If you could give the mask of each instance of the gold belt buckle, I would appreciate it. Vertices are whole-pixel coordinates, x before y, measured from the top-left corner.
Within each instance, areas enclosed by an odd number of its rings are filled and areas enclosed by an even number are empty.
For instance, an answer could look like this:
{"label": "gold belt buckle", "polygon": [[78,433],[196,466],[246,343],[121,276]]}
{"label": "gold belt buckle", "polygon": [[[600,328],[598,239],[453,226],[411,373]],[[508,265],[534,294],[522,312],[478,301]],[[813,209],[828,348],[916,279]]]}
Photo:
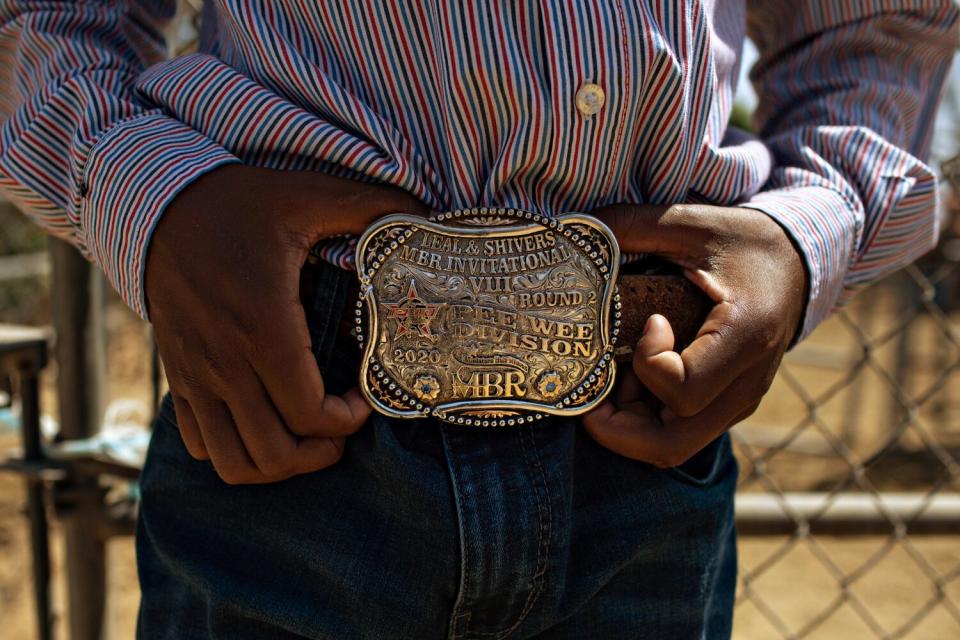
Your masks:
{"label": "gold belt buckle", "polygon": [[379,220],[366,231],[356,247],[356,264],[361,289],[356,311],[357,335],[363,349],[359,386],[370,404],[384,415],[400,418],[434,417],[454,424],[472,426],[507,426],[537,420],[547,415],[570,416],[582,414],[600,403],[612,387],[615,377],[614,345],[620,326],[620,303],[616,285],[620,254],[614,235],[599,220],[583,214],[565,214],[552,219],[529,211],[498,208],[475,208],[444,213],[429,219],[399,213]]}

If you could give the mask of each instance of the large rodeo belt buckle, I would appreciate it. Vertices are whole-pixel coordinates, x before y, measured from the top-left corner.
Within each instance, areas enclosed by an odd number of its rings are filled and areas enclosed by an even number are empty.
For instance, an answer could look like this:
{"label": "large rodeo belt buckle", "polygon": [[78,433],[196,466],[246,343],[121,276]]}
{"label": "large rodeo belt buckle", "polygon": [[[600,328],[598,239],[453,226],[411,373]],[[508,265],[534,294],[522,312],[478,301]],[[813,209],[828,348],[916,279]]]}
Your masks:
{"label": "large rodeo belt buckle", "polygon": [[615,291],[620,251],[610,230],[595,218],[575,213],[552,218],[521,210],[480,208],[443,213],[429,220],[405,214],[386,216],[368,229],[357,245],[356,262],[361,291],[356,312],[357,334],[363,350],[359,387],[373,407],[385,415],[401,418],[434,417],[455,424],[474,426],[504,426],[534,421],[548,415],[571,416],[584,413],[599,404],[612,387],[615,377],[614,344],[619,331],[620,301]]}

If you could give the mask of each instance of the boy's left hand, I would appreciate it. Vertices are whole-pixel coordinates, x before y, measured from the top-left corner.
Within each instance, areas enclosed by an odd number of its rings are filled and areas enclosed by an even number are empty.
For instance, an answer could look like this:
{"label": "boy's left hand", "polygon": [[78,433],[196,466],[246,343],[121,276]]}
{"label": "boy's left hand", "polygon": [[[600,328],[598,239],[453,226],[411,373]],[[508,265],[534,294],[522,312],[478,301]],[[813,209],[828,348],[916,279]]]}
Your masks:
{"label": "boy's left hand", "polygon": [[[684,462],[733,425],[751,415],[770,386],[783,355],[797,331],[806,302],[806,271],[801,257],[781,226],[763,212],[743,208],[694,205],[653,206],[615,205],[592,212],[612,229],[624,253],[655,253],[683,267],[688,278],[708,294],[715,304],[693,342],[679,353],[674,351],[674,332],[665,317],[653,314],[647,321],[644,334],[636,348],[631,371],[621,371],[617,387],[608,400],[583,418],[584,427],[599,444],[621,455],[661,467],[674,467]],[[659,411],[641,400],[644,386],[664,404]]]}

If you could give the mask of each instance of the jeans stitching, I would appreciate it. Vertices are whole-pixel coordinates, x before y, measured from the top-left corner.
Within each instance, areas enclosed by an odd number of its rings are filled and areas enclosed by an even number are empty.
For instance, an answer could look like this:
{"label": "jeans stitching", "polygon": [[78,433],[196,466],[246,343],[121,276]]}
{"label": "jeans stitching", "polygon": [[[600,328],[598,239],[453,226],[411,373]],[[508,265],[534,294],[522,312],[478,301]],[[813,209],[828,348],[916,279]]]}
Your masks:
{"label": "jeans stitching", "polygon": [[[528,603],[515,625],[507,632],[512,632],[526,617],[539,599],[545,585],[545,577],[550,548],[552,529],[552,501],[545,471],[537,448],[535,435],[532,426],[527,425],[523,427],[529,437],[531,449],[534,457],[534,467],[539,474],[543,487],[543,503],[538,495],[538,509],[540,513],[538,557],[538,565],[533,577],[536,582],[536,595],[528,598]],[[526,448],[523,453],[526,459]],[[546,515],[544,519],[544,503]]]}
{"label": "jeans stitching", "polygon": [[[455,476],[454,464],[449,455],[450,446],[447,442],[447,427],[440,424],[441,436],[445,444],[445,456],[451,481],[456,495],[455,505],[457,514],[461,551],[461,571],[459,592],[451,613],[451,620],[448,638],[452,640],[461,640],[468,631],[471,614],[470,610],[463,610],[466,599],[466,591],[470,575],[467,557],[467,535],[464,529],[463,506],[465,499],[460,483],[456,481]],[[460,630],[462,623],[463,631]]]}
{"label": "jeans stitching", "polygon": [[[525,425],[518,428],[518,438],[527,468],[534,468],[540,477],[543,495],[535,489],[538,512],[538,531],[537,564],[532,578],[533,584],[523,608],[514,623],[508,628],[494,632],[475,632],[471,635],[479,637],[491,637],[495,640],[502,640],[512,634],[527,617],[542,593],[545,582],[544,578],[549,553],[552,517],[551,499],[544,469],[536,445],[531,426]],[[524,439],[524,433],[529,435],[531,449],[535,460],[531,463],[528,447]]]}

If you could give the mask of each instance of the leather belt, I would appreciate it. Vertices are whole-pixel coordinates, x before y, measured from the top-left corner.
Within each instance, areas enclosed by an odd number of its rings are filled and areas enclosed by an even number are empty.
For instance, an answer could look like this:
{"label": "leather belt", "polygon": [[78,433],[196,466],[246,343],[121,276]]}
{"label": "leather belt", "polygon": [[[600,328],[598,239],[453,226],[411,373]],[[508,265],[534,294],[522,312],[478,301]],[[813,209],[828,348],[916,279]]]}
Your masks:
{"label": "leather belt", "polygon": [[[691,343],[713,304],[704,293],[683,276],[669,273],[670,265],[649,259],[647,273],[628,274],[620,273],[617,281],[622,303],[620,336],[614,349],[615,361],[628,364],[632,359],[635,346],[641,337],[646,320],[653,314],[660,314],[668,319],[675,333],[676,349],[680,350]],[[338,338],[355,342],[358,336],[353,313],[344,313],[340,319],[338,327]],[[359,284],[355,280],[350,285],[347,298],[355,301],[359,295]]]}

